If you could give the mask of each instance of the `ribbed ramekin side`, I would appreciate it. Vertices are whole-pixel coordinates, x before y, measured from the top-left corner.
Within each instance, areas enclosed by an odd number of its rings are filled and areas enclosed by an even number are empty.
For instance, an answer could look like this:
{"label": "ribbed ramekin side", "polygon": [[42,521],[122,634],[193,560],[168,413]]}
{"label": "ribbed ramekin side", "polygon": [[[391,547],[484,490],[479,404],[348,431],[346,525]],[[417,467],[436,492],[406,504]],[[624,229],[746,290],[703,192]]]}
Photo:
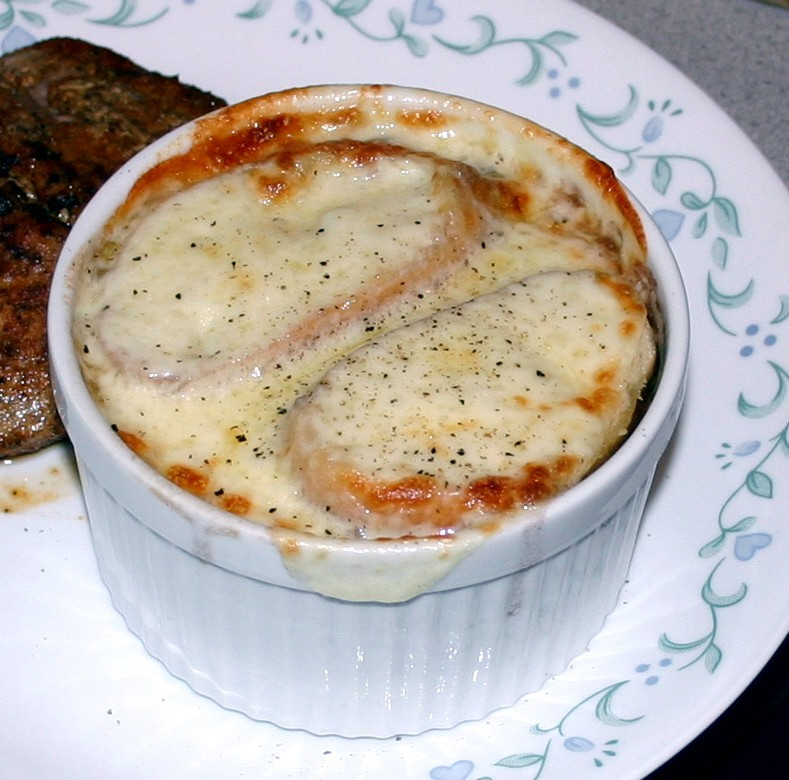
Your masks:
{"label": "ribbed ramekin side", "polygon": [[561,553],[523,571],[474,586],[427,594],[401,604],[355,604],[273,585],[230,572],[185,551],[155,533],[124,509],[81,463],[82,476],[100,570],[116,606],[148,651],[198,692],[254,718],[319,733],[382,737],[453,726],[461,721],[481,718],[541,686],[550,675],[560,672],[586,646],[613,607],[628,566],[647,485],[595,531]]}

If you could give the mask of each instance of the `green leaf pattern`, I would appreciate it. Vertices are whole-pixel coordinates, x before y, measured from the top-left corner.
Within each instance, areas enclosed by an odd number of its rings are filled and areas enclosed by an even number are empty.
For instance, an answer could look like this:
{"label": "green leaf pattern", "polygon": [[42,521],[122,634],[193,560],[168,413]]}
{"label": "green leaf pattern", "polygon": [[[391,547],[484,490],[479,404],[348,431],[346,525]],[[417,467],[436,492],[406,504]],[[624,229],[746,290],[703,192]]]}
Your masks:
{"label": "green leaf pattern", "polygon": [[[706,161],[694,156],[650,148],[658,145],[657,133],[642,133],[643,144],[609,140],[609,135],[630,123],[637,114],[639,99],[637,90],[631,85],[618,113],[603,115],[578,107],[579,118],[594,139],[621,161],[619,169],[622,176],[635,175],[642,162],[649,165],[650,184],[657,196],[667,201],[665,211],[673,220],[665,222],[676,232],[687,224],[689,240],[707,243],[710,263],[706,279],[707,308],[712,321],[724,337],[738,339],[758,331],[759,309],[756,280],[747,278],[746,258],[737,257],[736,241],[742,236],[742,222],[734,199],[720,190],[716,173]],[[700,591],[701,598],[708,612],[709,624],[698,637],[679,642],[665,633],[659,637],[658,647],[667,653],[692,654],[692,658],[680,670],[699,663],[711,674],[725,661],[725,648],[718,642],[719,612],[743,603],[749,589],[745,583],[731,593],[718,593],[713,586],[713,578],[721,565],[732,566],[750,559],[755,549],[749,542],[758,536],[761,544],[768,543],[772,536],[765,531],[750,533],[755,526],[764,524],[770,516],[770,503],[776,495],[779,481],[787,484],[789,413],[786,401],[789,394],[789,372],[777,362],[765,359],[763,366],[769,381],[772,376],[775,390],[767,400],[755,401],[747,391],[740,392],[734,401],[739,414],[750,420],[777,420],[777,433],[766,439],[766,452],[761,443],[741,449],[744,457],[762,448],[762,457],[746,471],[733,487],[718,511],[716,535],[697,550],[700,560],[719,558]],[[768,322],[775,327],[789,319],[789,301],[785,290],[777,290],[779,298],[778,313]],[[757,313],[744,331],[735,324],[735,314],[741,318],[750,305]],[[753,349],[746,345],[739,352],[744,357],[753,355]],[[776,337],[768,337],[764,343],[774,343]]]}
{"label": "green leaf pattern", "polygon": [[[757,282],[742,275],[748,259],[740,256],[737,243],[745,227],[734,198],[722,191],[714,168],[697,156],[669,149],[669,121],[683,113],[670,99],[644,101],[637,87],[629,84],[618,111],[599,112],[576,103],[575,111],[581,130],[610,157],[617,161],[621,177],[635,176],[644,164],[653,193],[662,202],[675,238],[682,230],[701,247],[698,262],[706,255],[709,262],[706,287],[706,308],[724,340],[744,337],[732,319],[756,301]],[[715,535],[697,551],[700,562],[718,559],[698,590],[707,623],[697,636],[678,640],[665,631],[655,640],[661,652],[688,658],[676,671],[698,665],[712,675],[727,659],[718,634],[721,617],[747,600],[747,583],[720,593],[714,583],[722,567],[737,565],[739,542],[747,539],[752,529],[765,524],[766,509],[774,499],[779,484],[788,483],[786,471],[789,457],[789,412],[786,401],[789,390],[789,372],[776,361],[764,361],[775,387],[771,397],[757,402],[744,390],[735,401],[738,413],[749,420],[781,420],[758,461],[751,464],[730,491],[717,514]],[[453,35],[440,34],[439,19],[452,13],[451,3],[425,4],[433,13],[433,21],[416,19],[417,2],[361,0],[314,0],[297,4],[310,15],[319,11],[369,41],[387,46],[400,44],[414,58],[428,58],[434,49],[472,58],[497,49],[511,49],[520,67],[514,82],[523,87],[534,87],[550,68],[567,66],[567,54],[580,35],[560,28],[535,34],[501,32],[493,14],[474,14],[453,26]],[[492,765],[503,771],[515,770],[513,777],[539,778],[548,768],[549,757],[558,754],[557,738],[564,738],[567,749],[587,749],[593,742],[566,734],[570,724],[583,713],[600,729],[621,729],[642,720],[643,714],[625,717],[617,713],[619,698],[633,679],[629,677],[600,688],[573,706],[552,727],[531,726],[530,738],[540,743],[500,758]],[[94,12],[99,3],[76,0],[0,0],[0,33],[19,27],[45,28],[50,14],[84,18],[86,24],[122,28],[148,26],[163,18],[176,3],[163,0],[116,0],[113,11]],[[275,0],[255,0],[231,10],[235,17],[254,24],[266,18]],[[619,739],[608,739],[588,764],[598,769],[615,757]],[[789,292],[777,289],[778,305],[769,325],[778,326],[789,320]],[[645,108],[650,114],[648,123],[642,123]],[[315,40],[324,41],[328,37],[320,33]],[[180,2],[180,13],[189,9]]]}
{"label": "green leaf pattern", "polygon": [[[85,15],[88,22],[98,25],[122,28],[130,28],[148,25],[157,21],[167,14],[169,7],[167,2],[146,3],[135,0],[117,0],[117,6],[112,13],[90,18],[89,15],[96,4],[77,0],[0,0],[0,31],[11,28],[14,24],[25,23],[36,28],[44,28],[48,24],[48,11],[65,16]],[[152,9],[141,10],[140,5],[151,5],[156,6]],[[37,6],[37,10],[31,10],[30,6]]]}

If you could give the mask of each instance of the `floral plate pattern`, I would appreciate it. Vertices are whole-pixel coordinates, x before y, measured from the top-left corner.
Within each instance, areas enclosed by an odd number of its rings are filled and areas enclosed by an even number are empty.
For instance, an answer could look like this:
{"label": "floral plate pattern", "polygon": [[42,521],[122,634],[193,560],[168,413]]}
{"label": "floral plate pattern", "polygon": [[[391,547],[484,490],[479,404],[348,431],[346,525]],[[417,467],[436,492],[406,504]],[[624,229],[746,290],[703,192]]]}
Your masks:
{"label": "floral plate pattern", "polygon": [[[671,756],[727,706],[765,662],[789,628],[789,591],[783,568],[789,546],[782,524],[789,508],[789,281],[784,272],[789,230],[775,215],[789,213],[788,193],[758,154],[711,102],[641,45],[566,0],[509,5],[485,0],[240,0],[214,5],[198,0],[0,0],[0,51],[7,52],[46,36],[73,35],[109,45],[145,64],[235,100],[284,86],[335,81],[388,81],[434,87],[499,104],[552,127],[609,162],[652,214],[676,253],[688,286],[694,327],[689,395],[683,420],[656,479],[629,579],[617,608],[587,651],[541,690],[483,721],[425,735],[384,741],[319,738],[253,722],[193,694],[148,658],[114,612],[98,579],[67,446],[0,468],[0,560],[6,575],[0,617],[6,627],[0,662],[10,682],[0,746],[19,776],[66,770],[82,777],[153,776],[377,777],[471,780],[641,776]],[[749,161],[732,167],[732,153]]]}

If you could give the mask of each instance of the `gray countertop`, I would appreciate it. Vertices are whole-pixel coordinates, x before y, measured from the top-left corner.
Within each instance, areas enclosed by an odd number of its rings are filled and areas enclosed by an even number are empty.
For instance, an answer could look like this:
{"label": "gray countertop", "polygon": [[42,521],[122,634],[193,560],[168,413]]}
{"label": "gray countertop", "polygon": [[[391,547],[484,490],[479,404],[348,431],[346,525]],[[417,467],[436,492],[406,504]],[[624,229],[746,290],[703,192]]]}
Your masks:
{"label": "gray countertop", "polygon": [[708,94],[746,133],[766,157],[785,183],[789,183],[789,10],[755,0],[576,0],[578,4],[587,7],[630,33],[677,67]]}

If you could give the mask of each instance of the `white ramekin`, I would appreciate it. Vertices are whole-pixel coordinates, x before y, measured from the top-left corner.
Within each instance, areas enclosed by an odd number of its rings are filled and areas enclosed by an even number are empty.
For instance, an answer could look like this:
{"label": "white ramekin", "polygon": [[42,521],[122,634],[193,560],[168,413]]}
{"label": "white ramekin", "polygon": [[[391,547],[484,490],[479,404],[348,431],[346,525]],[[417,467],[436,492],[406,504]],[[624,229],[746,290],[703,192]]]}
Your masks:
{"label": "white ramekin", "polygon": [[[56,401],[76,453],[99,569],[115,605],[150,653],[197,691],[257,719],[316,733],[381,737],[447,727],[484,716],[538,688],[584,650],[613,607],[624,581],[653,473],[675,427],[683,397],[689,344],[689,318],[682,280],[668,245],[642,208],[635,204],[644,225],[665,328],[659,380],[645,414],[617,452],[590,476],[537,512],[525,513],[479,545],[426,593],[399,603],[351,602],[319,595],[288,571],[266,528],[217,509],[179,489],[140,460],[113,433],[95,405],[83,381],[71,338],[74,266],[81,247],[105,223],[141,173],[184,141],[185,129],[144,150],[113,177],[87,207],[69,236],[53,280],[49,314],[50,351]],[[419,556],[436,552],[405,543],[349,542],[331,558],[340,571],[366,566],[372,556],[379,565],[419,565]],[[391,89],[392,99],[414,99],[415,91]]]}

